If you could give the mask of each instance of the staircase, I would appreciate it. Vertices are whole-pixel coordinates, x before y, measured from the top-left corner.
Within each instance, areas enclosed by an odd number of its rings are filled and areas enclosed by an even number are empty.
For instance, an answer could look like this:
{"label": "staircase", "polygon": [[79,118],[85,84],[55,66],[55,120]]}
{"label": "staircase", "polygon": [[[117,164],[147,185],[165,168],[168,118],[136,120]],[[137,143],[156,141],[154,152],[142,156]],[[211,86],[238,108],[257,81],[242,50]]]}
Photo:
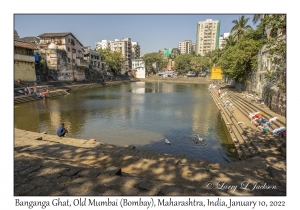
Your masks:
{"label": "staircase", "polygon": [[[217,89],[209,89],[210,92],[220,112],[235,146],[240,159],[247,159],[259,155],[263,157],[280,155],[285,157],[286,143],[286,138],[281,138],[270,133],[273,129],[281,127],[281,126],[286,127],[286,118],[271,111],[264,105],[250,98],[243,97],[242,93],[237,92],[229,86],[225,86],[221,88],[221,92],[224,94],[223,97],[218,97]],[[271,123],[271,130],[269,133],[263,134],[260,129],[256,128],[256,126],[251,123],[251,119],[249,117],[249,113],[257,112],[259,111],[263,112],[263,117],[267,120],[274,117],[278,117],[279,118]],[[225,108],[225,102],[227,98],[234,106]]]}

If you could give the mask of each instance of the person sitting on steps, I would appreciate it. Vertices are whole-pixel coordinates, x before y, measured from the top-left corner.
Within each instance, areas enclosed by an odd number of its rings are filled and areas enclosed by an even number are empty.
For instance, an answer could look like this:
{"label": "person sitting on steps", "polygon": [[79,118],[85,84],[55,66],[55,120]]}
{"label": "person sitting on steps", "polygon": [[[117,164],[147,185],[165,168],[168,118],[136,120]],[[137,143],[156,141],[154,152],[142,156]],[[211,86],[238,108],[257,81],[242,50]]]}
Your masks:
{"label": "person sitting on steps", "polygon": [[64,137],[67,132],[68,134],[68,130],[64,127],[64,123],[60,123],[62,124],[58,127],[57,131],[57,135],[60,137]]}

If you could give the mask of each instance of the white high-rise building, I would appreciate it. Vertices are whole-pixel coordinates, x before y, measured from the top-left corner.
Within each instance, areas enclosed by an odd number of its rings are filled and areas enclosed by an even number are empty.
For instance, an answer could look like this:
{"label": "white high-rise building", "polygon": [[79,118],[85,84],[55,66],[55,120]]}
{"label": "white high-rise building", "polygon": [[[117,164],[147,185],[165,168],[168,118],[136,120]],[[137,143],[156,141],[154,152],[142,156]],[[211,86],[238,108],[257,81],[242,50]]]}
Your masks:
{"label": "white high-rise building", "polygon": [[224,35],[221,35],[219,39],[219,49],[222,49],[226,44],[226,40],[230,35],[230,33],[224,33]]}
{"label": "white high-rise building", "polygon": [[103,49],[111,48],[110,47],[110,42],[112,41],[107,40],[103,40],[100,42],[96,42],[95,44],[95,48],[96,50],[100,48]]}
{"label": "white high-rise building", "polygon": [[132,48],[131,38],[123,38],[122,40],[116,39],[114,40],[116,41],[111,41],[110,46],[111,51],[117,51],[121,52],[125,59],[125,63],[124,68],[122,68],[121,74],[122,74],[126,73],[124,72],[131,69],[132,68],[131,64]]}
{"label": "white high-rise building", "polygon": [[180,54],[191,54],[192,52],[192,41],[190,40],[186,40],[182,42],[179,42],[178,47],[178,48],[180,52]]}
{"label": "white high-rise building", "polygon": [[202,21],[197,23],[197,27],[196,44],[196,53],[202,55],[202,57],[206,53],[208,52],[219,48],[220,25],[220,21],[218,20],[207,19],[206,21]]}

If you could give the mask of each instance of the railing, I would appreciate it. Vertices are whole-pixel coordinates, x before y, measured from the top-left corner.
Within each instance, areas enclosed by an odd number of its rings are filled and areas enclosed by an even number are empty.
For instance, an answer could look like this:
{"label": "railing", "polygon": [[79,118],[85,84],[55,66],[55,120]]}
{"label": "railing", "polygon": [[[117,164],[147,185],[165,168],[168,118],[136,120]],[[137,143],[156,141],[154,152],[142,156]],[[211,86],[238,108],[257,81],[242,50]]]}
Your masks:
{"label": "railing", "polygon": [[83,60],[80,59],[80,63],[79,61],[78,66],[83,66],[88,67],[89,65],[89,63],[87,61]]}
{"label": "railing", "polygon": [[14,54],[14,60],[21,61],[31,62],[35,62],[35,57],[33,56],[24,55],[18,54]]}

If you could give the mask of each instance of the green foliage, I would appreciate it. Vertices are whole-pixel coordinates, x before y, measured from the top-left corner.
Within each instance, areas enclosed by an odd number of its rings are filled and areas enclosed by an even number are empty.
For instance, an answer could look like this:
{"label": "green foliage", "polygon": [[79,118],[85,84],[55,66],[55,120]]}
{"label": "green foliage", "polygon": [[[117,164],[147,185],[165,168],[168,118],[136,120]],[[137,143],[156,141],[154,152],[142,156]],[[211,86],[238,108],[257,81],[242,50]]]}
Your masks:
{"label": "green foliage", "polygon": [[113,52],[109,49],[103,49],[99,48],[101,49],[96,50],[101,53],[101,56],[103,56],[107,70],[111,70],[112,72],[116,74],[120,73],[123,65],[124,65],[125,61],[125,60],[121,52],[115,51]]}
{"label": "green foliage", "polygon": [[268,15],[264,15],[262,19],[261,20],[262,24],[264,25],[265,29],[271,29],[270,36],[274,38],[276,38],[280,29],[283,34],[287,33],[286,32],[286,15],[284,14],[270,14]]}
{"label": "green foliage", "polygon": [[205,60],[200,56],[193,56],[190,61],[190,66],[197,75],[198,73],[203,71],[205,67]]}
{"label": "green foliage", "polygon": [[261,46],[261,42],[256,40],[250,39],[245,38],[247,37],[243,37],[236,45],[229,47],[225,50],[223,52],[220,58],[217,63],[217,65],[220,65],[223,71],[223,74],[228,77],[236,80],[240,82],[245,82],[246,80],[246,76],[252,71],[257,69],[257,59],[259,47]]}
{"label": "green foliage", "polygon": [[155,63],[161,68],[166,68],[168,63],[168,59],[162,54],[157,52],[152,52],[154,53],[149,53],[144,55],[142,58],[144,60],[145,64],[146,70],[148,73],[152,72],[153,68],[153,64],[155,64]]}
{"label": "green foliage", "polygon": [[193,55],[191,54],[184,54],[177,56],[175,59],[175,68],[178,72],[182,74],[186,73],[192,68],[191,65],[191,60],[193,57]]}
{"label": "green foliage", "polygon": [[253,28],[249,25],[247,25],[247,23],[250,18],[246,18],[243,16],[242,16],[238,19],[240,20],[234,20],[231,22],[235,24],[234,25],[231,31],[231,34],[232,32],[234,38],[238,41],[240,40],[242,36],[247,30],[251,29]]}
{"label": "green foliage", "polygon": [[[259,16],[259,20],[261,21],[261,26],[264,33],[267,30],[269,30],[269,36],[267,40],[265,41],[267,49],[269,49],[269,58],[272,58],[272,62],[278,67],[284,67],[286,62],[286,39],[284,35],[286,34],[286,15],[284,14],[261,14],[263,15],[256,15],[255,14],[254,19],[258,17]],[[284,36],[279,36],[282,35]]]}
{"label": "green foliage", "polygon": [[235,45],[236,43],[236,42],[233,36],[231,35],[227,37],[226,42],[225,48],[227,48]]}

